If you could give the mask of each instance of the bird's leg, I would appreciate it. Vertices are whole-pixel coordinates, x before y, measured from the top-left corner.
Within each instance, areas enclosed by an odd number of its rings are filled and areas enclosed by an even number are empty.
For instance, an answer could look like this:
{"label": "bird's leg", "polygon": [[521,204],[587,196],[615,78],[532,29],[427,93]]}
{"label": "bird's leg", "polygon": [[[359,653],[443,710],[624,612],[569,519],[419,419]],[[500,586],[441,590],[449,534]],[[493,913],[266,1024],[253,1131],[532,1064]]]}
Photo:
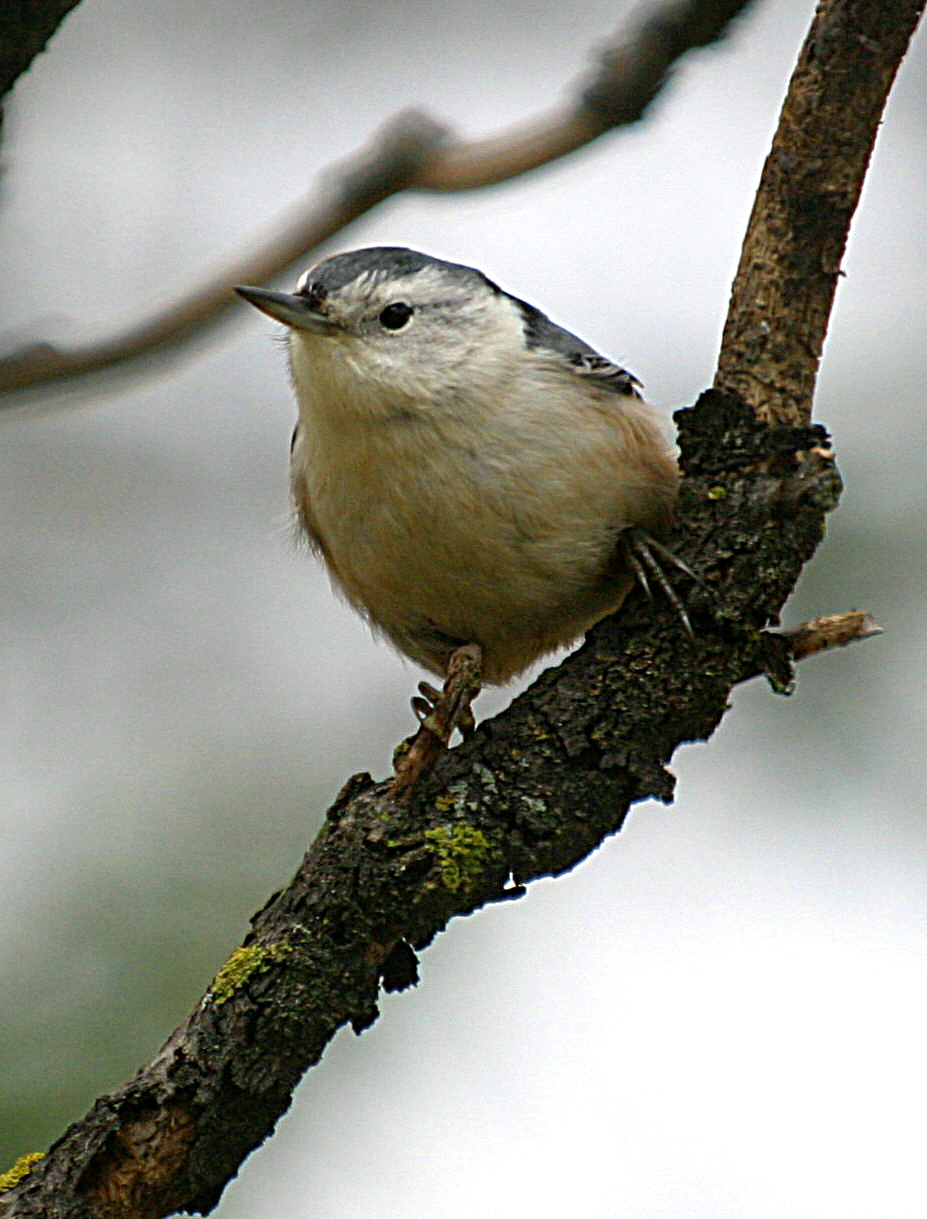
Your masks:
{"label": "bird's leg", "polygon": [[470,705],[480,691],[482,672],[482,648],[476,644],[467,644],[455,649],[448,660],[446,678],[441,692],[423,681],[419,686],[420,694],[412,699],[412,706],[421,723],[419,730],[409,746],[396,760],[392,794],[403,795],[410,791],[420,779],[430,771],[447,745],[455,727],[466,740],[474,733],[476,723]]}
{"label": "bird's leg", "polygon": [[694,633],[685,606],[667,575],[666,568],[676,568],[701,586],[702,582],[689,566],[662,543],[638,526],[623,531],[620,540],[622,555],[635,578],[649,598],[653,599],[650,581],[654,582],[670,604],[689,636],[694,639]]}

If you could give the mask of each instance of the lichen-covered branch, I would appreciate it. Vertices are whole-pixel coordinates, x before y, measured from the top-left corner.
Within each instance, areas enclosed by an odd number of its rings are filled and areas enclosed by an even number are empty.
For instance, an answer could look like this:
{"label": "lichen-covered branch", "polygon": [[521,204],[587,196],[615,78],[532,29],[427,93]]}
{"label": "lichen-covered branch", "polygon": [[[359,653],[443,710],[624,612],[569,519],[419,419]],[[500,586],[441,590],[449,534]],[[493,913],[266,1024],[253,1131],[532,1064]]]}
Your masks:
{"label": "lichen-covered branch", "polygon": [[[518,895],[529,880],[567,870],[620,828],[631,804],[648,796],[670,800],[674,782],[666,765],[679,742],[707,738],[723,715],[733,684],[764,672],[777,690],[789,690],[803,638],[769,633],[803,565],[821,540],[825,516],[836,504],[841,485],[824,431],[801,420],[770,427],[758,402],[708,390],[694,407],[677,413],[683,477],[675,545],[702,581],[685,592],[696,639],[690,639],[671,611],[632,594],[619,614],[598,624],[581,648],[558,668],[547,672],[502,715],[481,725],[471,741],[441,758],[434,771],[403,800],[392,796],[389,784],[360,774],[346,784],[292,882],[253,917],[250,935],[217,975],[209,991],[153,1060],[122,1088],[102,1099],[36,1162],[20,1161],[15,1182],[0,1198],[1,1219],[114,1219],[211,1210],[244,1157],[265,1139],[288,1106],[296,1083],[343,1024],[362,1030],[376,1018],[379,989],[400,990],[416,980],[416,954],[456,915]],[[856,63],[858,37],[837,3],[820,9],[816,36],[841,80],[842,51]],[[815,277],[790,282],[789,308],[804,318],[818,290]],[[881,1],[886,26],[913,19],[908,0]],[[878,55],[901,55],[905,43],[894,37],[877,40]],[[875,138],[875,126],[861,127],[854,117],[847,122],[858,140]],[[847,210],[831,209],[832,223],[850,223]],[[830,147],[842,158],[844,140],[835,135]],[[788,133],[779,133],[781,156],[788,151]],[[878,73],[886,90],[894,69]],[[818,358],[810,347],[804,357],[810,368]],[[805,146],[794,130],[796,158]]]}
{"label": "lichen-covered branch", "polygon": [[674,782],[665,764],[680,741],[707,738],[724,712],[731,685],[756,672],[767,672],[778,689],[791,684],[790,643],[761,629],[775,613],[822,535],[823,515],[835,503],[840,482],[832,462],[822,462],[802,480],[803,495],[782,497],[782,475],[796,472],[825,438],[819,429],[769,430],[745,406],[710,393],[678,418],[686,468],[681,546],[690,558],[696,551],[706,590],[692,591],[688,602],[697,633],[694,643],[669,609],[656,612],[640,596],[592,632],[585,645],[559,668],[546,673],[502,715],[481,725],[470,743],[443,756],[432,774],[404,800],[364,774],[349,781],[291,883],[255,917],[250,935],[219,971],[206,995],[149,1066],[69,1129],[21,1182],[0,1198],[2,1219],[149,1216],[211,1209],[243,1158],[272,1132],[301,1076],[343,1024],[360,1031],[376,1019],[379,988],[401,989],[416,979],[416,954],[456,915],[517,895],[535,877],[565,872],[619,828],[632,802],[651,796],[669,801]]}
{"label": "lichen-covered branch", "polygon": [[21,390],[128,366],[139,372],[175,351],[226,315],[235,302],[230,283],[265,283],[390,196],[409,189],[454,192],[491,186],[546,164],[588,144],[606,132],[638,120],[665,83],[672,64],[687,51],[717,40],[750,0],[664,0],[649,11],[634,31],[620,31],[599,53],[597,71],[577,85],[567,102],[492,138],[470,141],[454,138],[448,129],[428,116],[411,110],[397,115],[359,153],[321,175],[319,186],[248,244],[248,253],[232,258],[209,274],[192,290],[143,321],[86,346],[67,350],[39,341],[0,356],[0,407],[21,406]]}

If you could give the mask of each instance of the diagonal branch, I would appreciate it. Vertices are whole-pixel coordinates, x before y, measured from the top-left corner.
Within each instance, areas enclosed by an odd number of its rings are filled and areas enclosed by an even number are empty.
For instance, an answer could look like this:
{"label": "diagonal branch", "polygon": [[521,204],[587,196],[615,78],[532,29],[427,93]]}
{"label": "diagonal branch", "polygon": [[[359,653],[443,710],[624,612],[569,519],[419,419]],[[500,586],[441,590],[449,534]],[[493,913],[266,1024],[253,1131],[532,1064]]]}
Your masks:
{"label": "diagonal branch", "polygon": [[872,136],[923,4],[873,3],[869,0],[843,0],[820,5],[827,21],[815,22],[802,48],[751,215],[732,294],[714,387],[740,396],[772,423],[809,420],[817,372],[849,230],[873,147]]}
{"label": "diagonal branch", "polygon": [[[687,51],[717,41],[749,0],[664,0],[630,35],[616,35],[600,52],[598,69],[589,81],[579,82],[570,101],[490,139],[468,141],[454,138],[447,128],[415,110],[399,113],[357,154],[322,174],[317,188],[275,221],[270,230],[248,243],[249,254],[230,258],[184,295],[150,317],[106,338],[69,350],[42,341],[0,356],[0,395],[129,366],[139,371],[177,351],[226,316],[235,301],[230,283],[265,283],[384,200],[407,189],[447,192],[479,189],[508,180],[580,149],[612,129],[638,121],[666,81],[672,64]],[[9,407],[22,404],[18,394],[0,405]]]}
{"label": "diagonal branch", "polygon": [[[782,690],[791,682],[791,659],[833,637],[872,632],[864,616],[838,630],[811,623],[791,638],[766,632],[822,535],[824,515],[834,506],[841,486],[822,429],[804,424],[768,426],[753,407],[727,394],[708,390],[694,407],[678,413],[684,478],[680,504],[678,546],[712,594],[696,588],[688,601],[697,634],[693,643],[669,611],[656,611],[633,595],[619,614],[600,623],[565,664],[546,673],[502,715],[483,724],[470,742],[444,756],[431,776],[404,802],[364,774],[348,780],[293,881],[253,918],[251,934],[216,976],[208,992],[151,1063],[66,1132],[40,1161],[22,1163],[10,1178],[23,1177],[0,1197],[2,1219],[94,1219],[211,1210],[244,1157],[272,1131],[304,1070],[318,1060],[335,1031],[348,1022],[359,1032],[376,1018],[379,989],[400,990],[416,981],[416,953],[455,916],[515,895],[534,877],[566,871],[620,827],[632,802],[651,796],[669,801],[674,780],[665,766],[679,742],[708,737],[722,717],[733,684],[762,671]],[[807,45],[826,47],[831,70],[840,73],[864,39],[874,46],[885,91],[919,15],[918,0],[823,0]],[[818,289],[815,278],[791,281],[787,307],[768,315],[775,328],[806,316]],[[830,208],[825,249],[842,248],[851,208]],[[850,123],[867,156],[878,126],[879,106],[865,125]],[[817,150],[824,159],[846,159],[846,142],[833,137]],[[809,151],[795,129],[778,132],[780,155],[795,138],[795,156]],[[803,59],[789,92],[809,85]],[[810,347],[799,354],[810,370],[819,354]],[[771,251],[772,280],[782,252]],[[721,366],[735,370],[724,347]]]}

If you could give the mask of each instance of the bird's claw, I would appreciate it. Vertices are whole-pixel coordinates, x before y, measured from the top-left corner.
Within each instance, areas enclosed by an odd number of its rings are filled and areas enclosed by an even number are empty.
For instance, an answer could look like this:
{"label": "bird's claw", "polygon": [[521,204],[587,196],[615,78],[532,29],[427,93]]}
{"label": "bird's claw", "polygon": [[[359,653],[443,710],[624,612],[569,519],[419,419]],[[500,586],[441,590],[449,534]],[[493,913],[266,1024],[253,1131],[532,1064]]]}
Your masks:
{"label": "bird's claw", "polygon": [[669,603],[690,638],[695,639],[694,632],[686,608],[667,575],[665,568],[674,568],[683,573],[701,587],[703,583],[695,572],[671,550],[641,528],[630,528],[621,535],[623,556],[634,576],[649,599],[654,600],[651,579]]}
{"label": "bird's claw", "polygon": [[[447,743],[454,728],[458,730],[464,740],[470,739],[475,730],[476,722],[469,702],[480,691],[478,686],[468,699],[451,698],[452,707],[448,703],[446,682],[444,690],[439,690],[429,683],[423,681],[418,684],[419,695],[411,699],[412,708],[420,723],[438,736]],[[450,692],[456,696],[456,691]]]}
{"label": "bird's claw", "polygon": [[456,728],[465,740],[474,734],[476,724],[470,704],[480,691],[482,671],[482,650],[478,644],[468,644],[455,649],[448,661],[446,681],[440,691],[428,682],[419,683],[419,694],[411,699],[413,710],[420,722],[419,730],[409,747],[398,757],[391,791],[396,795],[404,795],[426,774],[432,769]]}

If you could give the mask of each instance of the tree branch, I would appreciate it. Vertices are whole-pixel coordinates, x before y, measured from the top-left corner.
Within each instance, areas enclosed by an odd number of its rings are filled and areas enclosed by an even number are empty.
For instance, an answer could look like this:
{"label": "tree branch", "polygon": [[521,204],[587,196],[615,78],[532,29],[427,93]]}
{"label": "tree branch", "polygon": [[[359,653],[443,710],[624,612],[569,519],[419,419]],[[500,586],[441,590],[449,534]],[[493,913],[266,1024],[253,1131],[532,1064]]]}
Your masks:
{"label": "tree branch", "polygon": [[788,644],[791,659],[798,661],[820,652],[870,638],[882,633],[882,629],[868,611],[854,610],[842,614],[819,617],[782,633]]}
{"label": "tree branch", "polygon": [[[835,505],[841,487],[823,429],[803,423],[770,426],[758,416],[777,413],[710,390],[692,408],[678,412],[683,480],[676,542],[703,582],[687,599],[697,638],[690,641],[672,614],[632,595],[618,614],[594,627],[584,645],[557,669],[548,671],[500,716],[481,725],[471,742],[443,756],[432,775],[403,802],[391,797],[388,784],[360,774],[347,782],[291,884],[269,900],[200,1003],[152,1061],[124,1087],[102,1099],[0,1198],[2,1219],[161,1216],[176,1210],[209,1212],[244,1157],[272,1131],[301,1075],[346,1022],[359,1031],[376,1019],[379,988],[401,990],[416,979],[416,955],[452,917],[515,895],[531,878],[564,872],[620,828],[631,803],[652,796],[668,802],[674,785],[666,764],[679,742],[708,737],[723,715],[733,684],[765,672],[781,690],[791,685],[791,658],[815,649],[828,632],[818,624],[785,637],[766,632],[822,535],[824,515]],[[824,1],[808,43],[826,48],[830,68],[845,80],[844,63],[856,63],[861,35],[874,44],[885,91],[920,11],[915,0]],[[818,276],[792,280],[782,309],[766,314],[774,328],[813,312],[819,293]],[[775,339],[766,352],[773,386],[792,382],[776,359],[805,361],[802,383],[812,385],[819,352]],[[850,211],[826,208],[826,250],[842,249]],[[806,154],[804,135],[789,121],[777,136],[778,156]],[[867,126],[847,120],[868,157],[879,118],[874,111]],[[833,134],[820,156],[845,160],[845,141]],[[766,261],[774,285],[784,257],[774,250]],[[720,361],[730,377],[738,367],[724,348]],[[768,291],[760,269],[753,280],[757,294]],[[791,88],[808,87],[801,65]]]}
{"label": "tree branch", "polygon": [[766,421],[802,423],[810,418],[816,376],[850,224],[857,205],[884,104],[923,4],[880,3],[876,0],[843,0],[819,6],[825,20],[815,21],[800,53],[748,226],[722,341],[715,388],[742,396]]}
{"label": "tree branch", "polygon": [[227,315],[236,302],[230,283],[262,283],[274,278],[353,221],[391,196],[410,189],[449,192],[477,189],[508,180],[576,151],[612,129],[638,121],[666,81],[672,64],[685,53],[721,38],[730,22],[751,0],[665,0],[629,36],[613,38],[600,53],[598,70],[590,81],[578,84],[573,100],[491,139],[468,141],[453,138],[448,128],[415,110],[399,113],[359,153],[322,174],[319,187],[278,219],[269,231],[248,242],[248,254],[231,258],[190,291],[151,317],[99,341],[67,351],[46,342],[34,342],[0,357],[0,394],[9,395],[0,407],[22,406],[21,391],[128,366],[141,371],[176,351]]}

